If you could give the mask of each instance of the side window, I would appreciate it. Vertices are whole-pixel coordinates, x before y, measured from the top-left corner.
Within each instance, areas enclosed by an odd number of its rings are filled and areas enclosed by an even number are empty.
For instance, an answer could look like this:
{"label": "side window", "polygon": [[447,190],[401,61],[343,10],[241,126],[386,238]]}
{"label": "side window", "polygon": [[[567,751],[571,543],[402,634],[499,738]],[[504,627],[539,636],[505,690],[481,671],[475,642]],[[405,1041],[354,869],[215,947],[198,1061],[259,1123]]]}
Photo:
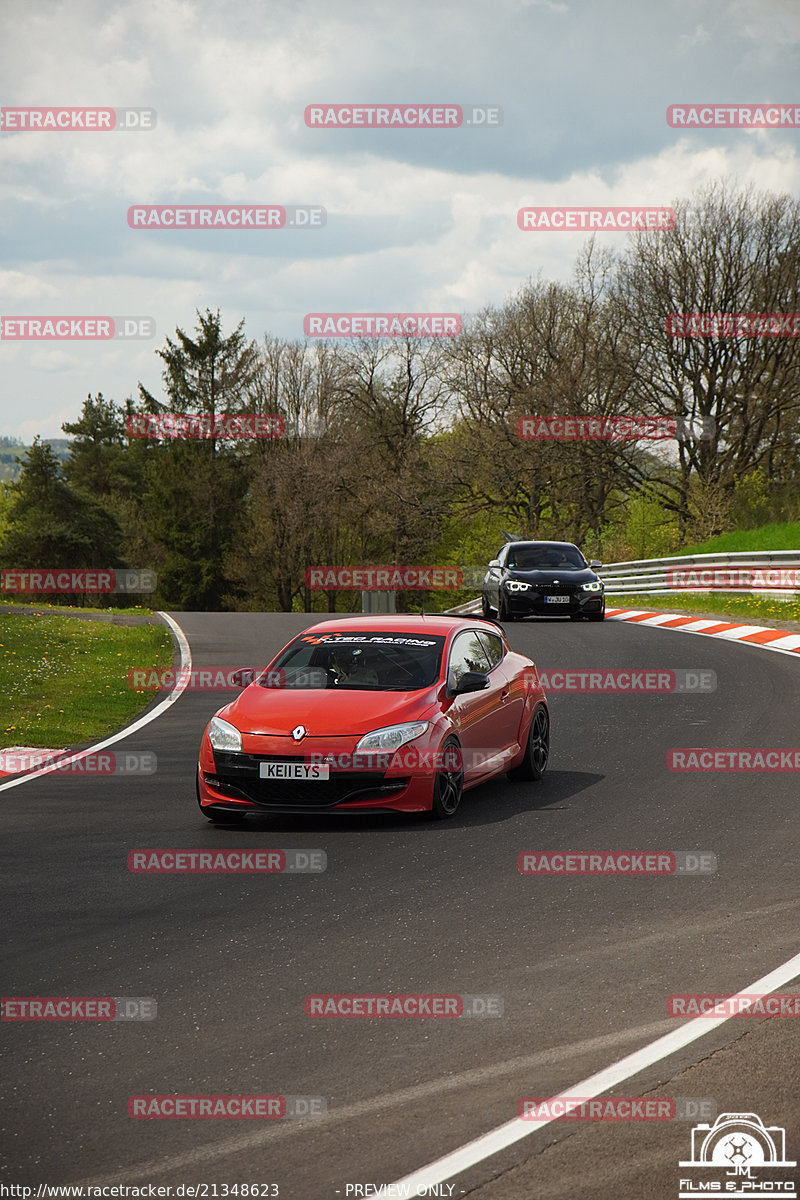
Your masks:
{"label": "side window", "polygon": [[469,631],[460,634],[456,637],[451,648],[448,672],[448,687],[452,689],[457,686],[464,674],[469,671],[473,671],[488,674],[490,667],[489,661],[483,648],[479,635],[473,631]]}
{"label": "side window", "polygon": [[491,668],[495,667],[502,661],[504,654],[502,639],[496,634],[481,631],[479,637],[484,648]]}

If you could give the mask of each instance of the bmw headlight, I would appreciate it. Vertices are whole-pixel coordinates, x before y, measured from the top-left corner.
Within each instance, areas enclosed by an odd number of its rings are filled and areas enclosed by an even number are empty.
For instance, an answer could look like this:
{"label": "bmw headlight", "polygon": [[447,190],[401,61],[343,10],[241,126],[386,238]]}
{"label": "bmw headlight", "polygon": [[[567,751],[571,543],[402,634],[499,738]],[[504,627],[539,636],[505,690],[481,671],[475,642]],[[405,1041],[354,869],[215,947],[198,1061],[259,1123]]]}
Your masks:
{"label": "bmw headlight", "polygon": [[227,721],[214,717],[209,724],[208,733],[209,741],[214,749],[226,751],[242,751],[242,737],[240,731]]}
{"label": "bmw headlight", "polygon": [[517,580],[506,580],[505,585],[508,591],[522,591],[529,590],[531,586],[529,583]]}
{"label": "bmw headlight", "polygon": [[411,741],[423,735],[428,727],[428,722],[416,722],[390,726],[376,730],[364,735],[358,743],[355,749],[355,753],[372,753],[382,751],[394,751]]}
{"label": "bmw headlight", "polygon": [[582,584],[582,590],[590,592],[597,592],[602,591],[604,586],[601,580],[597,580]]}

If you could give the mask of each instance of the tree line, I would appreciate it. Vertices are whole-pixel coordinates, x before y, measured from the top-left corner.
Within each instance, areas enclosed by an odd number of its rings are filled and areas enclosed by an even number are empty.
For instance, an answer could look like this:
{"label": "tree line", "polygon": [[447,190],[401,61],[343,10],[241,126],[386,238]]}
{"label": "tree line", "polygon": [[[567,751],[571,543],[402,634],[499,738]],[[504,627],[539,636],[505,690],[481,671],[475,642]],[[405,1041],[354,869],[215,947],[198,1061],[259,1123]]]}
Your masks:
{"label": "tree line", "polygon": [[[329,609],[355,607],[358,595],[306,591],[305,567],[324,564],[445,564],[475,568],[495,555],[505,529],[526,537],[570,540],[605,561],[658,555],[733,527],[800,517],[800,345],[799,337],[673,337],[666,322],[672,313],[800,313],[800,202],[789,196],[737,188],[728,181],[674,204],[678,220],[673,230],[636,232],[614,253],[592,238],[582,248],[569,283],[530,279],[502,304],[483,308],[454,339],[248,340],[243,321],[226,335],[220,311],[199,313],[191,335],[179,328],[160,350],[163,392],[157,397],[140,384],[136,398],[87,397],[79,419],[61,426],[72,441],[64,463],[38,438],[28,452],[18,481],[4,485],[0,499],[0,567],[146,567],[158,573],[158,592],[142,601],[173,609]],[[517,435],[517,420],[524,415],[654,416],[677,421],[677,437],[669,442],[612,440],[524,441]],[[129,436],[125,422],[139,413],[282,415],[284,437],[252,440],[141,438]]]}

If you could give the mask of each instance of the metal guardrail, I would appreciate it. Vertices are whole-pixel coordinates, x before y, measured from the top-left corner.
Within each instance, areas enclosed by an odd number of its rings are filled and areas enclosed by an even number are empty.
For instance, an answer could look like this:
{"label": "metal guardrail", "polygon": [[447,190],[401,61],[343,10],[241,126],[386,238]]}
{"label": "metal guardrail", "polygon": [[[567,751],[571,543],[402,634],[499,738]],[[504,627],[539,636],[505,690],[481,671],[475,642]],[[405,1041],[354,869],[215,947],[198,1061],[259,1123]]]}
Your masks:
{"label": "metal guardrail", "polygon": [[[603,565],[597,572],[606,586],[606,595],[678,593],[717,591],[766,594],[793,598],[800,593],[800,550],[794,551],[764,551],[676,556],[659,559],[630,561]],[[689,574],[689,580],[676,579],[672,572]]]}

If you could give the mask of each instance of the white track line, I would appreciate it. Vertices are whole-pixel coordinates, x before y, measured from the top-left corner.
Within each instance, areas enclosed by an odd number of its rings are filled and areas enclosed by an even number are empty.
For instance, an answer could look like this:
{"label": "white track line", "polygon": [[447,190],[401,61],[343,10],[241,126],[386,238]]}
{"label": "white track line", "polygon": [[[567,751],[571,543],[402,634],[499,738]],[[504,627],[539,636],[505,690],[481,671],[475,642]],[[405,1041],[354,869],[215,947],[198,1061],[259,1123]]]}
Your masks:
{"label": "white track line", "polygon": [[191,651],[187,638],[178,624],[166,612],[157,612],[156,615],[162,618],[172,630],[178,642],[181,656],[180,671],[176,685],[163,701],[136,721],[110,737],[73,755],[59,758],[49,765],[0,784],[0,792],[19,786],[31,780],[61,769],[66,765],[80,760],[126,738],[160,716],[175,702],[187,687],[190,676],[192,662]]}
{"label": "white track line", "polygon": [[[697,1017],[597,1073],[577,1083],[566,1092],[550,1099],[547,1103],[562,1101],[567,1112],[577,1107],[581,1099],[590,1099],[600,1095],[702,1037],[727,1021],[736,1018],[722,1016],[713,1018]],[[531,1121],[515,1118],[386,1187],[387,1194],[416,1195],[416,1189],[428,1188],[445,1181],[496,1154],[549,1124],[556,1118],[550,1118]],[[758,993],[771,993],[800,975],[800,952],[760,979],[737,993],[737,997]],[[400,1185],[409,1190],[400,1193]]]}

